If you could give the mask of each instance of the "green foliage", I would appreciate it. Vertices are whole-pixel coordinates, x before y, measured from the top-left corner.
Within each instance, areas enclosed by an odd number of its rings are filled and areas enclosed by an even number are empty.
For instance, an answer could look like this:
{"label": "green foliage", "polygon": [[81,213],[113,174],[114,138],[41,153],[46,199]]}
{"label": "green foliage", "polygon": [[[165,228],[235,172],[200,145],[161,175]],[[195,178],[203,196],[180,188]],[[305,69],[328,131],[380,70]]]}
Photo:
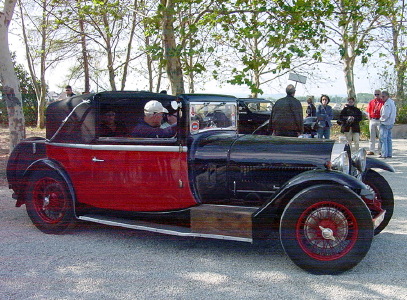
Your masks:
{"label": "green foliage", "polygon": [[403,105],[397,109],[396,123],[399,124],[407,124],[407,104],[405,104]]}

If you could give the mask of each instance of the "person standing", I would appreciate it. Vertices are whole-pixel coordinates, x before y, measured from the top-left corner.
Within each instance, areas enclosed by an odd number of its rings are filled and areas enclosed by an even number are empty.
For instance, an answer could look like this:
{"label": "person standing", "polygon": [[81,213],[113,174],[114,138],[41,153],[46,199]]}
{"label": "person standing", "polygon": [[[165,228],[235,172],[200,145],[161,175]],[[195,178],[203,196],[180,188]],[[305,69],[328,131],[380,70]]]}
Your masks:
{"label": "person standing", "polygon": [[394,101],[389,97],[389,93],[386,91],[382,91],[381,96],[384,103],[381,109],[380,114],[380,133],[381,153],[380,157],[385,158],[392,158],[392,129],[395,122],[396,116],[396,107]]}
{"label": "person standing", "polygon": [[308,105],[306,111],[306,117],[315,117],[316,115],[316,108],[313,102],[313,96],[311,96],[307,98],[307,101]]}
{"label": "person standing", "polygon": [[378,154],[381,150],[381,144],[379,140],[380,122],[380,112],[384,102],[381,97],[381,93],[380,90],[374,90],[374,98],[369,102],[366,110],[368,114],[369,122],[369,132],[370,136],[369,143],[369,151],[366,153],[369,155],[374,155],[376,148],[376,139],[378,146]]}
{"label": "person standing", "polygon": [[322,138],[329,139],[330,137],[330,129],[332,125],[331,122],[333,115],[332,108],[329,104],[330,100],[329,96],[325,95],[322,95],[320,99],[321,104],[317,106],[316,112],[317,120],[318,124],[317,135],[318,138]]}
{"label": "person standing", "polygon": [[274,135],[278,136],[297,137],[303,133],[303,109],[300,101],[294,97],[296,91],[294,85],[290,84],[286,87],[286,92],[287,96],[276,101],[276,102],[273,106],[271,115],[270,120],[269,131]]}
{"label": "person standing", "polygon": [[65,93],[62,93],[57,100],[57,101],[62,100],[64,100],[68,98],[72,97],[76,95],[77,94],[73,93],[72,88],[70,85],[67,85],[65,88]]}
{"label": "person standing", "polygon": [[352,97],[350,97],[346,106],[342,110],[340,114],[339,120],[341,123],[341,132],[344,133],[349,144],[351,146],[352,152],[359,150],[360,128],[360,124],[359,124],[362,119],[362,113],[360,109],[355,106],[355,99]]}

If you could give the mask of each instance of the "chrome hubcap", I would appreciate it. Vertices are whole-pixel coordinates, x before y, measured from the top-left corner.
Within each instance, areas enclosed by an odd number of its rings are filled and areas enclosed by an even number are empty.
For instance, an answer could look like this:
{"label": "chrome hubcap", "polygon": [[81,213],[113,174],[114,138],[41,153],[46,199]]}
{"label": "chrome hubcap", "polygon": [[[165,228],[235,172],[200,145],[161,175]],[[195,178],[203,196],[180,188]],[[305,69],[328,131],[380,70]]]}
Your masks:
{"label": "chrome hubcap", "polygon": [[320,230],[321,230],[322,236],[325,239],[331,240],[335,241],[336,240],[334,236],[333,230],[329,228],[324,228],[321,226],[319,226]]}

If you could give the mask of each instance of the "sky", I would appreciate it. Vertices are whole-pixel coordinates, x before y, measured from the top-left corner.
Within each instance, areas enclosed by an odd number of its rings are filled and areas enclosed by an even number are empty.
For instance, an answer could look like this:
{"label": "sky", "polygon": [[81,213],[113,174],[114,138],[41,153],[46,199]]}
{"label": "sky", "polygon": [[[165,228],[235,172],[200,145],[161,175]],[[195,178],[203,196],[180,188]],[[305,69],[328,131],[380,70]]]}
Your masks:
{"label": "sky", "polygon": [[[303,84],[288,80],[288,75],[286,75],[267,86],[262,86],[264,94],[258,96],[262,98],[274,98],[285,93],[285,87],[290,83],[296,85],[296,96],[308,96],[312,95],[318,98],[324,93],[332,97],[336,95],[346,97],[346,86],[344,80],[344,76],[340,65],[336,67],[331,65],[320,69],[318,75],[326,80],[317,82],[311,78],[307,78],[307,82]],[[238,97],[247,97],[251,94],[249,88],[244,86],[238,86],[222,83],[212,80],[203,85],[196,85],[196,92],[234,95]],[[371,93],[378,86],[377,78],[371,75],[375,71],[367,67],[355,66],[355,83],[356,93]],[[66,73],[69,63],[60,65],[47,74],[47,78],[49,87],[49,91],[59,93],[64,91],[66,77]],[[11,35],[9,37],[10,47],[10,51],[17,53],[17,62],[26,65],[24,49],[21,46],[21,42]],[[141,90],[146,89],[146,84],[141,87],[139,82],[131,82],[130,77],[125,89],[132,90]],[[80,93],[83,86],[82,82],[76,84],[72,84],[75,93]],[[95,91],[96,87],[91,85],[91,90]]]}

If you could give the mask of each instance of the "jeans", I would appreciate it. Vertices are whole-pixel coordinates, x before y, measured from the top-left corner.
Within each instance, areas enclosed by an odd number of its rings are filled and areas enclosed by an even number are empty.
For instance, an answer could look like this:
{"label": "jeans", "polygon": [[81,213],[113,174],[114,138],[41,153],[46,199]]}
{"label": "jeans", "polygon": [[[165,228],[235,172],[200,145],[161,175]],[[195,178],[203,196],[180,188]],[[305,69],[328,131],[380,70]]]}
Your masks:
{"label": "jeans", "polygon": [[321,128],[318,128],[317,131],[317,136],[318,138],[322,138],[325,137],[325,139],[330,139],[330,127],[325,127]]}
{"label": "jeans", "polygon": [[380,127],[380,134],[381,152],[381,156],[384,157],[392,157],[392,131],[393,125],[385,125],[381,124]]}

